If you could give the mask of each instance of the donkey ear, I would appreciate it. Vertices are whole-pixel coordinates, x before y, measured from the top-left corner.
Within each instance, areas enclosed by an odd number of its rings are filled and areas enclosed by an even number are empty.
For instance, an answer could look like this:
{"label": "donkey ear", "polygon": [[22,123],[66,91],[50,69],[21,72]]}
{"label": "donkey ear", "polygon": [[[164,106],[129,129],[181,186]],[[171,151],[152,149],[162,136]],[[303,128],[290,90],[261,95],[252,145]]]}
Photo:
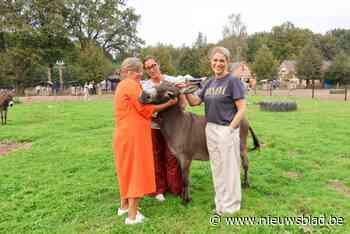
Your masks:
{"label": "donkey ear", "polygon": [[150,97],[150,94],[143,90],[141,94],[138,99],[140,103],[145,104],[147,103]]}
{"label": "donkey ear", "polygon": [[9,96],[14,97],[15,96],[15,92],[13,91],[9,91],[8,94]]}
{"label": "donkey ear", "polygon": [[168,91],[167,94],[168,92],[169,97],[173,99],[177,97],[176,96],[174,92],[172,91]]}

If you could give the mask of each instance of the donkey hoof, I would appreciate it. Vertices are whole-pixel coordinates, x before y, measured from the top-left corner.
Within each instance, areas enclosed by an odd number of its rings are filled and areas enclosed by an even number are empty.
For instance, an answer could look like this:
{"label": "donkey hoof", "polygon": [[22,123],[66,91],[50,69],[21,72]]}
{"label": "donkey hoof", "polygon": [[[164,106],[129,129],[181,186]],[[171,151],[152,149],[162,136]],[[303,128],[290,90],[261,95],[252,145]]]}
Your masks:
{"label": "donkey hoof", "polygon": [[182,204],[185,205],[186,205],[193,199],[190,197],[186,198],[182,198]]}
{"label": "donkey hoof", "polygon": [[183,191],[181,195],[183,205],[184,204],[188,204],[192,199],[188,192],[184,191]]}
{"label": "donkey hoof", "polygon": [[182,198],[182,203],[181,201],[182,205],[187,205],[189,202],[183,199]]}
{"label": "donkey hoof", "polygon": [[245,181],[243,184],[243,188],[249,188],[250,186],[250,182],[249,181]]}

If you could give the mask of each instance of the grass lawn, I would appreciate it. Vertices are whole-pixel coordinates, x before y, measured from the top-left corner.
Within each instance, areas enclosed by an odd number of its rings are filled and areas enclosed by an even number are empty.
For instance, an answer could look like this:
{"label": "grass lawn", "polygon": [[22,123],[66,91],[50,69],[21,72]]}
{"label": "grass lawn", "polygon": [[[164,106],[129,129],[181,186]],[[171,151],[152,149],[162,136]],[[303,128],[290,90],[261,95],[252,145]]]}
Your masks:
{"label": "grass lawn", "polygon": [[[244,190],[242,208],[234,217],[315,217],[325,216],[326,223],[331,215],[345,224],[339,225],[226,225],[224,216],[218,226],[208,224],[213,206],[213,188],[209,162],[193,162],[191,176],[193,201],[187,206],[181,205],[180,198],[166,194],[167,201],[161,204],[153,198],[145,197],[141,203],[142,211],[149,219],[144,224],[130,227],[123,224],[124,219],[117,216],[115,212],[119,202],[119,195],[114,168],[114,157],[111,146],[114,126],[113,105],[111,100],[53,102],[46,102],[16,105],[9,112],[9,121],[7,126],[0,126],[0,140],[10,139],[23,142],[32,142],[32,149],[13,151],[5,156],[0,156],[0,233],[234,233],[350,233],[350,103],[304,99],[296,99],[300,108],[296,112],[282,113],[262,112],[254,103],[263,97],[250,97],[248,116],[259,138],[264,144],[261,152],[249,152],[250,164],[251,188]],[[192,111],[202,113],[202,108],[193,108]]]}

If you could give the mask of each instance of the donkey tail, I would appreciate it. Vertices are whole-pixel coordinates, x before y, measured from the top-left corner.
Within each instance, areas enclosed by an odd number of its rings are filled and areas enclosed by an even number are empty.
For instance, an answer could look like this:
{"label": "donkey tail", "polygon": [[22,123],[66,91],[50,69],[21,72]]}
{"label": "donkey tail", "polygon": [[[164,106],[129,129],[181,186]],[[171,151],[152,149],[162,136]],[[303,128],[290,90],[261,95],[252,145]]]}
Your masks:
{"label": "donkey tail", "polygon": [[259,141],[256,135],[255,134],[255,133],[252,127],[250,126],[249,125],[249,130],[253,139],[254,144],[254,148],[251,149],[254,150],[260,149],[260,145],[261,146]]}

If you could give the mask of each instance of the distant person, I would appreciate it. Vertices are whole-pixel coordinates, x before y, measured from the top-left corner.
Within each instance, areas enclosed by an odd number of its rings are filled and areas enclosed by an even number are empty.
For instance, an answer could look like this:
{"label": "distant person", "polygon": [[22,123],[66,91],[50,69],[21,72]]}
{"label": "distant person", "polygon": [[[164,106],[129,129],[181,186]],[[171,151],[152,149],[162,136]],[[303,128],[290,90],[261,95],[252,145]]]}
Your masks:
{"label": "distant person", "polygon": [[41,87],[42,86],[38,85],[36,86],[35,87],[36,94],[38,97],[41,93]]}
{"label": "distant person", "polygon": [[118,215],[122,215],[128,212],[128,216],[125,220],[125,224],[135,224],[143,222],[144,217],[138,210],[140,198],[147,194],[155,192],[156,188],[152,143],[151,130],[151,120],[153,113],[157,112],[177,103],[177,99],[172,99],[163,104],[157,105],[145,105],[140,103],[138,99],[142,91],[140,80],[143,74],[143,66],[141,61],[136,58],[128,58],[123,61],[121,68],[124,78],[119,84],[115,94],[115,131],[113,145],[115,156],[115,161],[116,173],[118,178],[120,195],[120,207],[118,210]]}
{"label": "distant person", "polygon": [[86,81],[83,88],[84,98],[84,100],[89,100],[89,85]]}
{"label": "distant person", "polygon": [[59,82],[55,81],[52,83],[53,96],[54,94],[54,96],[58,95],[60,89],[60,85]]}
{"label": "distant person", "polygon": [[93,95],[94,93],[93,89],[94,91],[94,86],[93,81],[90,81],[88,85],[88,87],[89,95]]}

